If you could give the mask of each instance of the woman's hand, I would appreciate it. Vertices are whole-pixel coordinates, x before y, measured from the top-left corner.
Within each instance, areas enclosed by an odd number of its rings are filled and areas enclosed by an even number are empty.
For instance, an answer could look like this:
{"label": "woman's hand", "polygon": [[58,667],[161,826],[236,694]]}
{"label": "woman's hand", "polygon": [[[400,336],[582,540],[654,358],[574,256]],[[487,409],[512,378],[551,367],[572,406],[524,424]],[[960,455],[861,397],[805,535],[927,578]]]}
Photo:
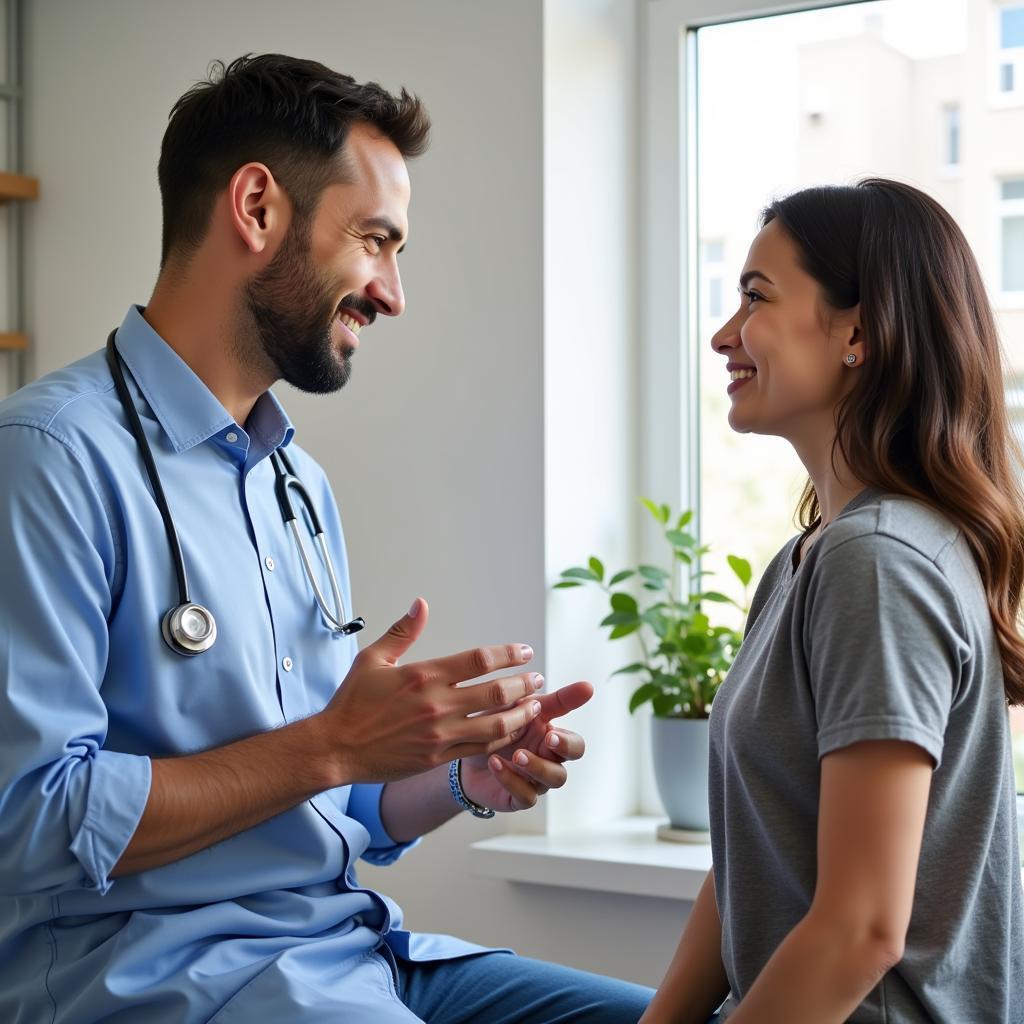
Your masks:
{"label": "woman's hand", "polygon": [[471,802],[502,812],[516,811],[532,807],[549,789],[560,788],[568,778],[565,763],[582,757],[586,747],[583,737],[574,732],[551,726],[552,721],[582,706],[592,697],[594,691],[590,683],[583,681],[570,684],[552,693],[524,699],[540,701],[541,710],[526,727],[513,733],[508,744],[494,753],[463,758],[461,773],[463,792]]}

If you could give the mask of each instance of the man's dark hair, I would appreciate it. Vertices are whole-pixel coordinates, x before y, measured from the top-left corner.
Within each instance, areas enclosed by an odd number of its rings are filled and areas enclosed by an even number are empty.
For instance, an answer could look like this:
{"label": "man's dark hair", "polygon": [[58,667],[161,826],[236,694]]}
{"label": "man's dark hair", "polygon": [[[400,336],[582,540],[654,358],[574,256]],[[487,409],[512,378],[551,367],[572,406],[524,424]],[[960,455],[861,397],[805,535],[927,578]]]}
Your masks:
{"label": "man's dark hair", "polygon": [[173,106],[162,144],[158,171],[163,207],[162,268],[171,254],[188,259],[202,241],[208,229],[215,198],[238,168],[251,160],[266,164],[290,197],[300,223],[311,216],[326,184],[345,179],[346,170],[342,152],[351,125],[366,122],[392,141],[406,159],[419,155],[427,148],[430,121],[421,101],[403,88],[397,97],[375,83],[361,84],[318,63],[277,54],[249,55],[225,64],[219,60],[211,65],[208,78],[189,89]]}

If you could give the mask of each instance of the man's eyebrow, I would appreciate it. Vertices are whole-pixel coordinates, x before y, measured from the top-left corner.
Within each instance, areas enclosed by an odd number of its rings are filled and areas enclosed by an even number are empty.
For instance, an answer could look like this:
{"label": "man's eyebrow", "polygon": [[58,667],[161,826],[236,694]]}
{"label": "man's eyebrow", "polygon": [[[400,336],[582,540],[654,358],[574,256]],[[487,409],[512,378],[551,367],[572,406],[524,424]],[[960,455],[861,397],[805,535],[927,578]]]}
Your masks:
{"label": "man's eyebrow", "polygon": [[[392,242],[401,242],[403,238],[402,230],[392,221],[386,217],[381,216],[368,218],[361,223],[364,228],[372,228],[383,231]],[[405,245],[403,244],[398,252],[404,251]]]}
{"label": "man's eyebrow", "polygon": [[755,269],[748,271],[741,275],[739,282],[741,289],[747,288],[754,279],[760,279],[770,285],[774,285],[774,282],[764,273]]}

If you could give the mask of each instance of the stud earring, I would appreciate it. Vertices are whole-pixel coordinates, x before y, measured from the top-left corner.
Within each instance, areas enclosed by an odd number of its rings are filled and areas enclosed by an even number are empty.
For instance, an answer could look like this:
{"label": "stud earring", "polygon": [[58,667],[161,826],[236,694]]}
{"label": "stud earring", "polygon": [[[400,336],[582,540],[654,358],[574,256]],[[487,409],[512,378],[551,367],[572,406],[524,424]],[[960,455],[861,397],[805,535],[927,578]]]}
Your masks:
{"label": "stud earring", "polygon": [[846,363],[851,366],[855,364],[857,360],[857,357],[855,353],[849,353],[845,358]]}

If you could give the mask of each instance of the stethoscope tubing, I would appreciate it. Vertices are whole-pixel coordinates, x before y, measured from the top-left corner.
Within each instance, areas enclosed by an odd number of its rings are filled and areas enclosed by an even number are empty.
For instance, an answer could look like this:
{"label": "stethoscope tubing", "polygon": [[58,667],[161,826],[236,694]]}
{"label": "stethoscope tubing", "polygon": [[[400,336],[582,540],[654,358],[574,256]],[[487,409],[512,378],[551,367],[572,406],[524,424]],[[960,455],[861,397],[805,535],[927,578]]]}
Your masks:
{"label": "stethoscope tubing", "polygon": [[[106,356],[120,402],[126,414],[165,528],[178,588],[179,604],[167,612],[161,624],[162,634],[169,647],[177,653],[192,656],[209,649],[216,637],[216,625],[212,612],[191,600],[183,552],[157,468],[137,410],[128,388],[115,341],[116,329],[107,337]],[[347,621],[345,605],[321,523],[310,495],[295,473],[288,455],[281,449],[276,449],[270,456],[275,474],[275,493],[283,520],[294,536],[305,573],[311,585],[317,606],[325,625],[334,632],[348,635],[363,629],[364,621],[360,616]],[[326,569],[335,611],[330,610],[317,579],[298,526],[298,517],[290,499],[293,491],[299,495]],[[187,611],[205,620],[206,630],[201,636],[190,635],[183,623]]]}

